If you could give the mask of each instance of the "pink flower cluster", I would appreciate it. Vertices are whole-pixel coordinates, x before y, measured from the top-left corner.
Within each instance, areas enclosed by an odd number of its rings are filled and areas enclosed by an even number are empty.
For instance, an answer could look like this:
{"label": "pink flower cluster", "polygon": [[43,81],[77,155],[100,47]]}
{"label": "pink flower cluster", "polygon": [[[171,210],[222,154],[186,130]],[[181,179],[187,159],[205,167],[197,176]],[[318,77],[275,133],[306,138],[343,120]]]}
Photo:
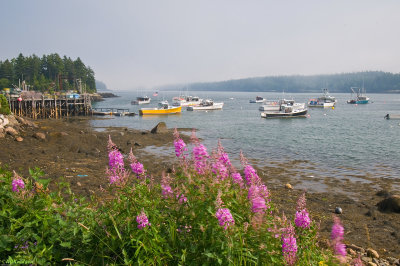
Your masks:
{"label": "pink flower cluster", "polygon": [[19,192],[19,188],[24,189],[25,187],[24,181],[20,178],[15,178],[14,180],[13,178],[12,185],[12,191],[15,192]]}
{"label": "pink flower cluster", "polygon": [[187,149],[185,142],[181,139],[179,138],[174,141],[175,151],[175,153],[178,158],[182,156],[183,158],[185,157],[184,152],[188,150]]}
{"label": "pink flower cluster", "polygon": [[138,229],[142,229],[148,226],[151,226],[151,223],[149,223],[148,219],[145,213],[144,212],[143,210],[141,213],[141,214],[136,217],[136,220],[138,224]]}
{"label": "pink flower cluster", "polygon": [[264,185],[257,184],[253,184],[249,187],[248,192],[248,199],[251,201],[252,205],[252,211],[255,213],[263,213],[268,209],[270,208],[269,204],[270,200],[269,196],[269,192],[266,186]]}
{"label": "pink flower cluster", "polygon": [[193,153],[195,162],[195,167],[196,171],[200,174],[204,174],[207,164],[207,158],[209,158],[206,147],[205,146],[201,144],[197,144],[193,149]]}
{"label": "pink flower cluster", "polygon": [[219,222],[220,227],[224,227],[224,230],[227,230],[227,228],[235,223],[234,219],[228,208],[219,208],[216,213],[215,215]]}
{"label": "pink flower cluster", "polygon": [[222,163],[218,161],[212,164],[212,172],[217,175],[217,177],[221,179],[222,180],[226,179],[229,175],[229,172],[226,166]]}
{"label": "pink flower cluster", "polygon": [[240,187],[243,187],[243,179],[240,173],[236,172],[235,172],[231,174],[231,176],[233,180],[234,183],[239,184]]}
{"label": "pink flower cluster", "polygon": [[334,219],[334,223],[332,227],[331,236],[332,242],[333,240],[333,245],[335,253],[337,254],[340,260],[344,260],[345,257],[347,253],[345,244],[342,243],[344,234],[344,229],[339,218],[335,216]]}
{"label": "pink flower cluster", "polygon": [[306,209],[304,209],[300,211],[296,211],[295,220],[295,224],[297,227],[304,228],[304,229],[309,228],[311,223],[311,218],[310,220],[309,214]]}
{"label": "pink flower cluster", "polygon": [[256,184],[260,183],[261,181],[260,177],[258,176],[256,171],[251,165],[247,164],[244,169],[245,178],[247,183],[247,185]]}
{"label": "pink flower cluster", "polygon": [[309,214],[306,208],[306,200],[305,193],[303,193],[299,198],[297,202],[296,212],[295,219],[295,224],[297,227],[305,229],[310,227],[311,223],[311,218],[310,220]]}
{"label": "pink flower cluster", "polygon": [[144,173],[145,172],[143,164],[142,164],[139,162],[133,162],[130,166],[132,170],[132,172],[138,175],[140,175]]}
{"label": "pink flower cluster", "polygon": [[187,202],[187,196],[186,198],[184,194],[177,194],[176,197],[177,198],[179,203],[182,204]]}
{"label": "pink flower cluster", "polygon": [[285,228],[281,238],[282,244],[282,252],[285,260],[288,265],[294,265],[296,261],[297,246],[297,242],[295,237],[294,230],[293,226],[291,224],[286,228]]}
{"label": "pink flower cluster", "polygon": [[110,169],[120,169],[124,168],[124,165],[123,156],[120,151],[115,149],[116,150],[111,150],[109,153],[109,165]]}
{"label": "pink flower cluster", "polygon": [[171,186],[167,184],[162,184],[161,186],[162,190],[162,194],[164,198],[168,198],[169,196],[173,195],[173,192]]}

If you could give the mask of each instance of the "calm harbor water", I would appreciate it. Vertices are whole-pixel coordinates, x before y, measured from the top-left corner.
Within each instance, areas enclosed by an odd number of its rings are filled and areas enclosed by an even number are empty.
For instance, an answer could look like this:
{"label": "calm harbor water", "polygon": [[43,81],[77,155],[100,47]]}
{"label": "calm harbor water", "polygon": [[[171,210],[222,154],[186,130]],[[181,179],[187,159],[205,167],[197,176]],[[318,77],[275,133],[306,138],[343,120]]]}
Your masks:
{"label": "calm harbor water", "polygon": [[[254,99],[258,95],[271,100],[276,100],[282,97],[282,93],[260,92],[189,92],[190,94],[204,98],[212,98],[215,102],[224,101],[223,111],[183,111],[180,115],[156,116],[114,117],[104,120],[93,120],[92,125],[96,127],[116,126],[137,129],[149,130],[159,122],[164,121],[169,128],[196,128],[198,136],[202,138],[209,150],[215,148],[219,138],[231,158],[238,159],[240,150],[244,152],[245,156],[257,160],[258,166],[268,166],[274,163],[296,163],[301,162],[303,170],[309,175],[342,179],[347,178],[353,180],[364,177],[400,179],[400,120],[385,120],[384,116],[388,113],[395,113],[400,114],[400,94],[368,94],[372,103],[364,105],[352,105],[345,103],[352,96],[349,94],[332,94],[339,101],[334,109],[309,109],[309,117],[305,118],[285,119],[266,119],[260,117],[259,104],[249,103],[249,99]],[[95,103],[94,107],[128,108],[135,113],[140,108],[129,103],[138,96],[136,92],[117,92],[122,97],[106,99],[102,102]],[[296,93],[284,94],[285,98],[292,98],[299,102],[307,102],[308,99],[318,97],[320,93]],[[161,92],[158,97],[152,97],[152,103],[144,107],[155,106],[157,102],[164,99],[172,102],[172,97],[178,96],[180,92]],[[174,148],[170,147],[168,151],[163,151],[174,153]]]}

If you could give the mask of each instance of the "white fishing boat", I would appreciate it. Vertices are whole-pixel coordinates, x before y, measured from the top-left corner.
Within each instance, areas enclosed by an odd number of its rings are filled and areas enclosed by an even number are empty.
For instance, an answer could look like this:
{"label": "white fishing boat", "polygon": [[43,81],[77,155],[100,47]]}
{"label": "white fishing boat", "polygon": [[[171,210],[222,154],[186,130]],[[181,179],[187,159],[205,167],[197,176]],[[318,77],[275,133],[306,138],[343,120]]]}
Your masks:
{"label": "white fishing boat", "polygon": [[264,99],[264,98],[260,96],[256,96],[256,99],[255,100],[251,100],[248,102],[253,103],[262,103],[266,101],[266,99]]}
{"label": "white fishing boat", "polygon": [[316,99],[310,99],[308,103],[308,106],[311,107],[319,107],[326,108],[335,106],[335,105],[337,101],[335,97],[329,95],[328,89],[324,88],[323,91],[323,95],[320,97]]}
{"label": "white fishing boat", "polygon": [[143,97],[137,97],[136,100],[132,100],[131,103],[133,105],[149,104],[151,100],[152,99],[146,96],[141,96]]}
{"label": "white fishing boat", "polygon": [[288,100],[282,99],[284,100],[280,100],[279,109],[280,110],[274,111],[267,111],[261,112],[261,117],[266,118],[289,118],[302,117],[306,117],[308,110],[305,106],[305,103],[297,103],[296,104],[294,100]]}
{"label": "white fishing boat", "polygon": [[201,102],[200,105],[194,106],[189,106],[187,107],[187,111],[202,110],[221,110],[223,107],[224,103],[222,102],[215,103],[211,100],[210,99],[206,99]]}
{"label": "white fishing boat", "polygon": [[203,100],[196,96],[184,96],[182,95],[178,97],[175,97],[174,96],[172,105],[175,106],[180,106],[184,107],[191,106],[195,106],[200,105],[200,104],[202,101]]}

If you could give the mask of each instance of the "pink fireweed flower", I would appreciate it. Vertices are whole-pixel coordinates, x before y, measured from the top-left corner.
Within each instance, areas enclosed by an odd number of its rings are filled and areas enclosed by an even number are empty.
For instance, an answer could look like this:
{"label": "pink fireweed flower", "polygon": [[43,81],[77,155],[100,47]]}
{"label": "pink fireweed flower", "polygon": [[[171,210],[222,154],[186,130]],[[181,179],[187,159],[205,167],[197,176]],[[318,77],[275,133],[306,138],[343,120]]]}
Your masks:
{"label": "pink fireweed flower", "polygon": [[151,223],[149,223],[148,219],[145,213],[144,212],[143,210],[141,213],[141,214],[136,217],[136,220],[138,224],[138,229],[142,229],[148,226],[151,226]]}
{"label": "pink fireweed flower", "polygon": [[224,227],[224,230],[227,230],[227,228],[235,223],[234,219],[228,208],[222,208],[218,209],[215,215],[219,222],[220,227]]}
{"label": "pink fireweed flower", "polygon": [[183,158],[185,157],[184,152],[188,150],[187,149],[185,142],[181,139],[179,138],[174,141],[175,151],[175,153],[178,158],[182,156]]}
{"label": "pink fireweed flower", "polygon": [[110,184],[113,184],[118,182],[120,178],[119,177],[118,175],[111,175],[110,174],[109,179]]}
{"label": "pink fireweed flower", "polygon": [[247,184],[247,185],[256,184],[260,183],[261,181],[261,180],[257,174],[255,169],[250,165],[246,165],[244,171],[245,177]]}
{"label": "pink fireweed flower", "polygon": [[110,169],[120,169],[124,168],[124,165],[123,156],[119,150],[111,150],[109,153],[109,165]]}
{"label": "pink fireweed flower", "polygon": [[309,228],[311,223],[311,218],[310,220],[309,214],[306,209],[304,209],[300,211],[296,211],[295,221],[295,225],[300,228],[305,228],[303,229]]}
{"label": "pink fireweed flower", "polygon": [[217,177],[223,180],[229,176],[228,170],[225,165],[220,162],[215,162],[212,166],[212,172],[217,175]]}
{"label": "pink fireweed flower", "polygon": [[252,211],[255,213],[263,213],[267,208],[266,204],[265,199],[259,196],[257,197],[252,199]]}
{"label": "pink fireweed flower", "polygon": [[13,179],[12,184],[12,191],[15,192],[19,192],[19,188],[24,189],[25,187],[24,181],[20,178],[15,178],[17,179]]}
{"label": "pink fireweed flower", "polygon": [[234,173],[232,173],[231,176],[233,180],[233,182],[240,185],[240,187],[243,187],[243,179],[240,173],[236,172]]}
{"label": "pink fireweed flower", "polygon": [[176,195],[176,199],[177,198],[179,203],[182,204],[187,202],[187,197],[183,196],[185,195],[183,194],[178,195],[180,194]]}
{"label": "pink fireweed flower", "polygon": [[331,239],[334,240],[343,240],[344,230],[344,229],[339,218],[335,216],[334,219],[334,223],[332,227],[331,235]]}
{"label": "pink fireweed flower", "polygon": [[224,164],[224,165],[229,167],[230,165],[231,167],[231,164],[228,154],[224,152],[222,152],[219,157],[220,158],[218,158],[220,162]]}
{"label": "pink fireweed flower", "polygon": [[344,258],[347,254],[346,249],[346,245],[342,243],[339,241],[334,244],[335,255],[336,253],[340,258],[340,259]]}
{"label": "pink fireweed flower", "polygon": [[173,192],[171,187],[169,186],[171,185],[166,184],[162,184],[161,186],[162,190],[162,194],[164,198],[167,198],[171,196],[172,194],[173,196]]}
{"label": "pink fireweed flower", "polygon": [[249,187],[248,192],[248,199],[251,200],[259,196],[259,187],[256,185],[253,184]]}
{"label": "pink fireweed flower", "polygon": [[135,174],[140,175],[144,173],[145,172],[143,164],[142,164],[139,162],[135,162],[130,165],[132,170]]}
{"label": "pink fireweed flower", "polygon": [[197,144],[193,149],[193,154],[196,161],[202,160],[202,159],[210,157],[209,156],[206,147],[202,144]]}
{"label": "pink fireweed flower", "polygon": [[193,148],[193,154],[195,162],[195,167],[196,171],[200,174],[204,174],[206,170],[207,164],[207,158],[209,158],[206,147],[200,143]]}
{"label": "pink fireweed flower", "polygon": [[299,211],[300,211],[304,209],[306,209],[306,199],[305,192],[298,198],[296,210]]}
{"label": "pink fireweed flower", "polygon": [[345,261],[346,251],[346,247],[342,242],[344,233],[344,229],[339,218],[335,216],[334,219],[334,223],[332,227],[331,237],[335,253],[338,257],[340,261]]}
{"label": "pink fireweed flower", "polygon": [[294,233],[294,229],[292,225],[290,223],[289,227],[285,228],[281,238],[282,242],[282,252],[285,260],[288,265],[294,265],[296,260],[297,246],[297,242]]}

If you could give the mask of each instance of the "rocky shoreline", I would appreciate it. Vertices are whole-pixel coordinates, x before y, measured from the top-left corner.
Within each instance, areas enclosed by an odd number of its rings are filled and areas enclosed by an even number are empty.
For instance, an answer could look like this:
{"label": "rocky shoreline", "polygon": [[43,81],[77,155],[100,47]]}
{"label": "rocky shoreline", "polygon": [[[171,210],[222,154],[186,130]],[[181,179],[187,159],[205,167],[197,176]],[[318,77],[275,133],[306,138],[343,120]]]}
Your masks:
{"label": "rocky shoreline", "polygon": [[[90,126],[90,117],[77,117],[66,119],[53,119],[32,121],[19,117],[1,115],[0,120],[0,164],[27,176],[29,168],[39,167],[45,172],[45,176],[55,181],[64,180],[71,184],[71,188],[75,193],[88,196],[99,191],[108,184],[105,172],[108,158],[106,148],[109,135],[125,155],[131,148],[136,156],[146,167],[151,175],[158,179],[163,171],[170,173],[177,163],[174,155],[172,129],[161,127],[157,130],[142,131],[125,128],[108,128],[98,131]],[[387,180],[375,180],[369,184],[354,184],[350,182],[333,184],[326,181],[332,188],[332,192],[314,193],[307,193],[307,206],[313,219],[320,222],[320,244],[327,248],[329,244],[329,235],[332,224],[332,216],[337,206],[343,210],[339,215],[345,227],[345,243],[347,247],[349,262],[359,256],[365,265],[400,265],[400,199],[399,192],[394,189],[397,181],[393,181],[389,187]],[[271,191],[272,199],[278,209],[285,212],[289,217],[293,217],[297,198],[304,191],[297,188],[296,181],[290,178],[290,172],[298,171],[295,164],[288,164],[275,167],[266,167],[257,170]],[[356,192],[357,198],[351,197],[345,192],[349,190]],[[156,154],[158,149],[170,150],[170,153]],[[189,141],[187,135],[184,140]]]}

